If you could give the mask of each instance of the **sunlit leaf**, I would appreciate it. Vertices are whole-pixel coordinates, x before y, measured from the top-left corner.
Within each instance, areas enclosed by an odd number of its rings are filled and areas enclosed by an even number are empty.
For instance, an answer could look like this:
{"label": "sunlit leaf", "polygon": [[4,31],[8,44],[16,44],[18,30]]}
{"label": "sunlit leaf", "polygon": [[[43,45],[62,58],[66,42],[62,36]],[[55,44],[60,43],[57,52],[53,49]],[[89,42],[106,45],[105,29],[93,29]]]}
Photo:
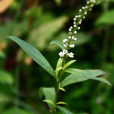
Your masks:
{"label": "sunlit leaf", "polygon": [[59,67],[54,71],[56,72],[61,70],[62,68],[63,67]]}
{"label": "sunlit leaf", "polygon": [[49,73],[53,76],[55,77],[55,72],[52,68],[51,66],[45,58],[37,49],[26,42],[16,37],[10,36],[7,37],[9,38],[16,42],[29,56],[37,63],[42,67]]}
{"label": "sunlit leaf", "polygon": [[68,62],[64,65],[63,70],[76,61],[77,60],[72,60]]}
{"label": "sunlit leaf", "polygon": [[[52,86],[52,88],[43,88],[44,96],[45,94],[45,99],[47,99],[53,102],[54,102],[55,98],[55,90]],[[48,104],[49,108],[52,109],[53,107],[53,105],[49,103]]]}
{"label": "sunlit leaf", "polygon": [[13,80],[14,81],[12,76],[10,76],[12,75],[7,72],[3,70],[0,70],[0,83],[7,84],[13,84]]}
{"label": "sunlit leaf", "polygon": [[73,114],[71,112],[64,108],[60,106],[57,106],[58,109],[64,114]]}
{"label": "sunlit leaf", "polygon": [[33,29],[30,34],[29,39],[28,38],[27,42],[30,43],[40,50],[47,49],[47,48],[49,45],[48,41],[49,43],[52,39],[53,41],[53,35],[59,31],[57,30],[60,30],[68,20],[68,18],[69,17],[63,16],[61,17],[60,17],[54,20],[51,20],[51,21],[41,25],[42,26],[39,26]]}
{"label": "sunlit leaf", "polygon": [[63,71],[70,73],[72,73],[62,81],[60,85],[62,86],[60,87],[63,87],[70,84],[79,82],[84,81],[90,79],[101,81],[106,83],[110,85],[111,85],[106,79],[102,78],[99,78],[95,77],[103,74],[104,74],[104,72],[99,70],[98,69],[98,73],[96,73],[97,71],[96,69],[94,73],[94,70],[83,70],[71,68],[70,68]]}
{"label": "sunlit leaf", "polygon": [[51,100],[45,99],[47,100],[43,100],[43,101],[51,104],[54,105],[54,101],[53,103]]}
{"label": "sunlit leaf", "polygon": [[95,25],[106,24],[106,25],[109,24],[107,25],[114,24],[114,10],[110,10],[106,12],[105,12],[95,21]]}
{"label": "sunlit leaf", "polygon": [[60,47],[63,51],[65,48],[62,42],[54,40],[55,41],[51,41],[50,44],[57,44],[59,47],[60,45]]}
{"label": "sunlit leaf", "polygon": [[62,102],[58,102],[55,104],[66,104],[68,103]]}
{"label": "sunlit leaf", "polygon": [[61,90],[65,92],[65,89],[63,88],[58,88]]}

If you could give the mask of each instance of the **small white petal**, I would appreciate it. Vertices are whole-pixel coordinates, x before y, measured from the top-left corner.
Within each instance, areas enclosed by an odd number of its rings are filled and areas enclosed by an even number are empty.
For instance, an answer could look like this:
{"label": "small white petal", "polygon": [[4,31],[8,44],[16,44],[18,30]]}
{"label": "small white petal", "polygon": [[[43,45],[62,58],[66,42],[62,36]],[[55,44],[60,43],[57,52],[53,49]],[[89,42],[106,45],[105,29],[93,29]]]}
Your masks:
{"label": "small white petal", "polygon": [[70,48],[74,48],[76,46],[74,44],[70,44],[69,46]]}
{"label": "small white petal", "polygon": [[63,39],[64,44],[66,41],[67,43],[67,39]]}
{"label": "small white petal", "polygon": [[64,55],[63,51],[62,53],[61,51],[59,54],[60,57],[63,57]]}
{"label": "small white petal", "polygon": [[74,38],[74,40],[77,40],[77,38]]}
{"label": "small white petal", "polygon": [[74,34],[77,34],[77,31],[74,31]]}
{"label": "small white petal", "polygon": [[74,18],[74,21],[76,21],[76,18]]}
{"label": "small white petal", "polygon": [[80,27],[79,27],[76,29],[80,30]]}
{"label": "small white petal", "polygon": [[69,39],[71,39],[71,36],[68,36]]}
{"label": "small white petal", "polygon": [[75,24],[74,27],[77,27]]}
{"label": "small white petal", "polygon": [[69,57],[73,58],[74,56],[75,55],[71,52],[67,54]]}
{"label": "small white petal", "polygon": [[64,49],[63,52],[65,55],[68,51]]}

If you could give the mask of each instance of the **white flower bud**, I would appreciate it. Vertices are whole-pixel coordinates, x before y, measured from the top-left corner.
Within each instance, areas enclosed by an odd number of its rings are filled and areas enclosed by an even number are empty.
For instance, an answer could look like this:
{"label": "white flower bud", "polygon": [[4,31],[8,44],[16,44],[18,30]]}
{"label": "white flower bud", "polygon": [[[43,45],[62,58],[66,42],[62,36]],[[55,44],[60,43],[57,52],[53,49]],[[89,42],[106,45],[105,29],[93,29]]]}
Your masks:
{"label": "white flower bud", "polygon": [[77,34],[77,31],[74,31],[74,34]]}
{"label": "white flower bud", "polygon": [[86,15],[87,13],[88,12],[83,13]]}
{"label": "white flower bud", "polygon": [[81,21],[78,23],[81,24]]}
{"label": "white flower bud", "polygon": [[85,19],[85,16],[83,16],[83,19]]}
{"label": "white flower bud", "polygon": [[71,31],[71,29],[69,28],[70,33]]}
{"label": "white flower bud", "polygon": [[86,10],[88,7],[89,6],[85,6]]}
{"label": "white flower bud", "polygon": [[87,5],[88,4],[91,2],[87,1]]}
{"label": "white flower bud", "polygon": [[77,27],[75,24],[74,27]]}
{"label": "white flower bud", "polygon": [[80,27],[79,27],[76,29],[80,30]]}
{"label": "white flower bud", "polygon": [[73,29],[72,25],[70,28],[71,29]]}
{"label": "white flower bud", "polygon": [[73,24],[76,24],[76,22],[73,22]]}
{"label": "white flower bud", "polygon": [[63,39],[63,43],[67,42],[67,39]]}
{"label": "white flower bud", "polygon": [[81,15],[80,15],[77,17],[81,17]]}
{"label": "white flower bud", "polygon": [[76,41],[78,39],[76,38],[72,39]]}
{"label": "white flower bud", "polygon": [[93,7],[93,4],[91,4],[90,7]]}
{"label": "white flower bud", "polygon": [[82,9],[79,9],[79,12],[82,12]]}
{"label": "white flower bud", "polygon": [[78,18],[77,14],[75,17],[76,18]]}
{"label": "white flower bud", "polygon": [[76,46],[74,44],[70,44],[69,46],[70,48],[74,48]]}
{"label": "white flower bud", "polygon": [[76,21],[76,18],[74,18],[74,21]]}
{"label": "white flower bud", "polygon": [[68,36],[69,39],[71,39],[71,36]]}
{"label": "white flower bud", "polygon": [[86,7],[82,7],[83,11],[85,8]]}

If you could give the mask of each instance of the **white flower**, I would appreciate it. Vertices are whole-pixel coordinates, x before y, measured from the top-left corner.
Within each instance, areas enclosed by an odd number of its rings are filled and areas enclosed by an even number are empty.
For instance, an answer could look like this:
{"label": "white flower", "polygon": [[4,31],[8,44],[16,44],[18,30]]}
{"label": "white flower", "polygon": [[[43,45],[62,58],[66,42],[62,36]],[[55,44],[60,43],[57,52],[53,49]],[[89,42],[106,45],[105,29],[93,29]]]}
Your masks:
{"label": "white flower", "polygon": [[74,56],[75,55],[71,52],[67,54],[69,57],[73,58]]}
{"label": "white flower", "polygon": [[72,36],[72,39],[74,39],[74,36]]}
{"label": "white flower", "polygon": [[69,46],[70,48],[74,48],[75,45],[74,44],[70,44]]}
{"label": "white flower", "polygon": [[82,7],[83,11],[85,8],[86,7]]}
{"label": "white flower", "polygon": [[67,43],[67,39],[63,39],[64,44],[66,41]]}
{"label": "white flower", "polygon": [[61,51],[59,54],[60,57],[63,57],[64,55],[63,51],[62,53]]}
{"label": "white flower", "polygon": [[75,24],[74,27],[77,27]]}
{"label": "white flower", "polygon": [[77,17],[81,17],[81,15],[80,15]]}
{"label": "white flower", "polygon": [[91,11],[93,9],[91,8],[88,10]]}
{"label": "white flower", "polygon": [[78,18],[77,14],[75,17]]}
{"label": "white flower", "polygon": [[63,52],[65,55],[68,51],[64,49]]}
{"label": "white flower", "polygon": [[88,12],[83,13],[86,15],[87,13]]}
{"label": "white flower", "polygon": [[71,32],[71,28],[69,28],[70,33]]}
{"label": "white flower", "polygon": [[71,29],[73,29],[72,25],[70,28]]}
{"label": "white flower", "polygon": [[69,39],[71,39],[71,36],[68,36]]}
{"label": "white flower", "polygon": [[76,21],[76,18],[74,18],[74,21]]}
{"label": "white flower", "polygon": [[87,1],[87,5],[88,4],[91,2]]}
{"label": "white flower", "polygon": [[86,10],[88,7],[89,6],[85,6]]}
{"label": "white flower", "polygon": [[77,34],[77,31],[74,31],[74,34]]}
{"label": "white flower", "polygon": [[79,12],[82,12],[82,9],[79,9]]}
{"label": "white flower", "polygon": [[79,27],[76,29],[80,30],[80,27]]}
{"label": "white flower", "polygon": [[85,19],[85,16],[83,16],[83,19]]}
{"label": "white flower", "polygon": [[81,21],[79,21],[79,24],[81,24]]}
{"label": "white flower", "polygon": [[77,40],[77,38],[75,38],[72,40]]}
{"label": "white flower", "polygon": [[76,22],[73,22],[73,24],[76,24]]}

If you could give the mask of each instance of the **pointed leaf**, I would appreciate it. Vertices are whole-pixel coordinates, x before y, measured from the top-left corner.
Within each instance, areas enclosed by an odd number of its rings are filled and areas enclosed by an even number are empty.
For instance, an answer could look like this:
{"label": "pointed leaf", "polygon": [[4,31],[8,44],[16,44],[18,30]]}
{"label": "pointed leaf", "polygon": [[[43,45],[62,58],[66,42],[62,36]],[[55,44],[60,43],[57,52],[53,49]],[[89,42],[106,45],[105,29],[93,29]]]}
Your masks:
{"label": "pointed leaf", "polygon": [[62,68],[63,67],[59,67],[54,71],[56,72],[61,70]]}
{"label": "pointed leaf", "polygon": [[72,60],[70,61],[64,65],[63,70],[76,61],[77,60]]}
{"label": "pointed leaf", "polygon": [[58,109],[64,114],[74,114],[72,113],[66,109],[60,106],[57,106]]}
{"label": "pointed leaf", "polygon": [[57,102],[57,104],[66,104],[68,103],[62,102]]}
{"label": "pointed leaf", "polygon": [[65,92],[65,89],[63,88],[58,88],[61,90]]}
{"label": "pointed leaf", "polygon": [[60,46],[60,47],[63,51],[65,48],[62,42],[61,42],[54,40],[55,41],[51,41],[50,44],[58,44],[56,45]]}
{"label": "pointed leaf", "polygon": [[[53,103],[55,99],[55,90],[52,86],[52,88],[43,88],[44,96],[45,94],[45,99],[51,100]],[[48,104],[49,108],[52,109],[53,107],[53,105],[49,103]]]}
{"label": "pointed leaf", "polygon": [[62,59],[60,57],[57,63],[56,70],[57,68],[62,66]]}
{"label": "pointed leaf", "polygon": [[90,79],[101,81],[106,83],[110,85],[111,85],[107,80],[103,78],[100,78],[94,77],[102,74],[104,74],[104,72],[100,70],[99,69],[97,74],[97,70],[83,70],[71,68],[70,68],[63,71],[67,72],[72,74],[70,75],[64,79],[61,83],[61,87],[63,87],[70,84],[79,82],[84,81]]}
{"label": "pointed leaf", "polygon": [[26,42],[16,37],[10,36],[7,37],[9,38],[16,42],[29,56],[37,63],[42,67],[49,73],[53,76],[55,77],[55,73],[51,66],[48,62],[44,57],[37,49]]}
{"label": "pointed leaf", "polygon": [[99,76],[107,73],[103,72],[105,71],[100,70],[88,70],[88,73],[90,71],[92,74],[92,76]]}
{"label": "pointed leaf", "polygon": [[43,100],[43,101],[51,104],[54,105],[54,101],[53,103],[51,100],[45,99],[47,100]]}

